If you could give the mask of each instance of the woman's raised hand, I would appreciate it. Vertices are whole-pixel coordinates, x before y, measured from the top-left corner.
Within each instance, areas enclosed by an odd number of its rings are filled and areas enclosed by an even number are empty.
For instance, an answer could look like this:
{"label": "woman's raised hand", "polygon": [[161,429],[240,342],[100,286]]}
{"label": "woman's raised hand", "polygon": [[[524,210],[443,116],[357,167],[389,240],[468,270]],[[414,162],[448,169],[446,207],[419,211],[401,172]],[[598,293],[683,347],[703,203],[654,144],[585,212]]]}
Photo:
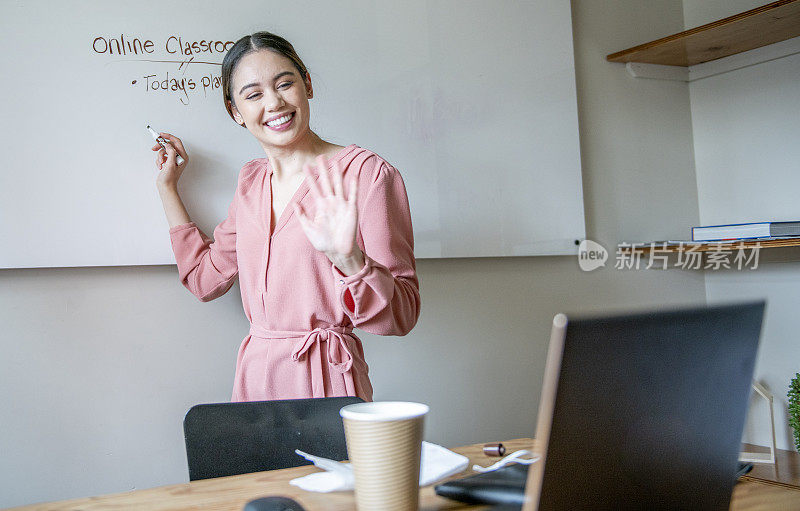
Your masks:
{"label": "woman's raised hand", "polygon": [[[158,187],[172,187],[176,186],[179,179],[188,162],[188,156],[181,140],[177,137],[168,133],[158,133],[167,143],[165,148],[157,143],[150,149],[156,152],[156,164],[160,171],[157,180]],[[178,166],[177,159],[178,154],[183,158],[183,162]]]}
{"label": "woman's raised hand", "polygon": [[343,181],[344,169],[339,161],[334,162],[330,175],[324,154],[317,157],[317,168],[319,175],[319,186],[309,164],[305,164],[303,169],[315,202],[315,211],[314,218],[309,218],[301,204],[293,204],[305,234],[315,249],[322,252],[346,275],[357,273],[364,265],[363,254],[355,241],[358,226],[357,195],[357,180],[355,175],[350,181],[349,192],[346,196]]}

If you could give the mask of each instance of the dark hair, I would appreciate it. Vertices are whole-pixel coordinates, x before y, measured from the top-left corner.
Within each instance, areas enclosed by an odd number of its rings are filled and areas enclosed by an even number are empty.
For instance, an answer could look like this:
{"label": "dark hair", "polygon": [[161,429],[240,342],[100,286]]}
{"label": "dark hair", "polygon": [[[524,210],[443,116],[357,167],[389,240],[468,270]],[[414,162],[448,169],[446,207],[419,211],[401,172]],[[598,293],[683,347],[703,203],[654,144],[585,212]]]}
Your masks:
{"label": "dark hair", "polygon": [[222,76],[221,74],[223,97],[225,107],[232,119],[234,119],[231,107],[233,101],[231,93],[231,78],[236,65],[245,56],[258,50],[267,49],[288,58],[299,72],[302,80],[306,82],[307,69],[291,44],[286,39],[266,31],[261,31],[240,38],[225,55],[222,65]]}

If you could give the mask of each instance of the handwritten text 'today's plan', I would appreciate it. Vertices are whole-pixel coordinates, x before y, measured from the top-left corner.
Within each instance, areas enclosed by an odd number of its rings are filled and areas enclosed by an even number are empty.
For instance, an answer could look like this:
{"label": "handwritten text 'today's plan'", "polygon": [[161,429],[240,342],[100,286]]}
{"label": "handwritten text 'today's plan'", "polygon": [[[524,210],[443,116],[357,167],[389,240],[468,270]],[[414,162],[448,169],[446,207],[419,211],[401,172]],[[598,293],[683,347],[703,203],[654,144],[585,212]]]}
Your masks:
{"label": "handwritten text 'today's plan'", "polygon": [[179,35],[169,35],[160,44],[149,38],[127,36],[123,34],[116,36],[96,36],[92,38],[91,49],[93,54],[114,57],[113,62],[148,62],[154,66],[152,71],[130,78],[130,85],[138,88],[147,94],[174,94],[184,106],[190,104],[190,95],[202,92],[203,97],[208,97],[210,93],[221,88],[220,66],[223,55],[234,45],[234,41],[217,39],[202,39],[198,40],[186,39]]}

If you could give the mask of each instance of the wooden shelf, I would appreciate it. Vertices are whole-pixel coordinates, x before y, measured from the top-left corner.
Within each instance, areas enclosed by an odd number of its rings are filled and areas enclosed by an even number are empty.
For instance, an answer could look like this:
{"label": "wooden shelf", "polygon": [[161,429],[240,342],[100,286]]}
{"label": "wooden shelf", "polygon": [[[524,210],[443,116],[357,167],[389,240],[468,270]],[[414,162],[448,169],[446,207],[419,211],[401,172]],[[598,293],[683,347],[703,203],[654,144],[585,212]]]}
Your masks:
{"label": "wooden shelf", "polygon": [[623,63],[633,62],[687,67],[714,60],[800,36],[800,0],[780,0],[721,20],[608,55],[607,61]]}
{"label": "wooden shelf", "polygon": [[[684,252],[688,251],[697,252],[726,251],[731,251],[743,249],[749,250],[757,248],[762,249],[767,248],[790,247],[796,247],[800,246],[800,237],[795,238],[761,239],[744,240],[732,242],[699,242],[685,241],[680,243],[660,242],[653,242],[636,244],[635,249],[642,252],[647,252],[654,250],[661,252]],[[617,247],[623,249],[633,247]]]}

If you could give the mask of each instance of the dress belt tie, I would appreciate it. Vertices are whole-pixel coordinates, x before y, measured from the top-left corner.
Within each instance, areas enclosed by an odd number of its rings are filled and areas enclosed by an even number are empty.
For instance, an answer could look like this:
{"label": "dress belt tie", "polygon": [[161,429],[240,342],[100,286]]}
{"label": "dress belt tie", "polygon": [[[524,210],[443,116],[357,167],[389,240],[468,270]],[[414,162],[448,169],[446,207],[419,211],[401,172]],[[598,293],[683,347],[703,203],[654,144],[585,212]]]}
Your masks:
{"label": "dress belt tie", "polygon": [[291,331],[269,330],[251,323],[250,332],[251,336],[266,339],[302,339],[297,342],[292,353],[292,359],[299,362],[307,354],[311,361],[312,396],[316,398],[325,397],[322,358],[322,351],[320,343],[324,341],[328,341],[328,365],[341,373],[347,373],[352,368],[353,358],[344,336],[352,337],[352,328],[348,327],[334,326],[323,328],[316,328],[310,332],[302,331]]}

